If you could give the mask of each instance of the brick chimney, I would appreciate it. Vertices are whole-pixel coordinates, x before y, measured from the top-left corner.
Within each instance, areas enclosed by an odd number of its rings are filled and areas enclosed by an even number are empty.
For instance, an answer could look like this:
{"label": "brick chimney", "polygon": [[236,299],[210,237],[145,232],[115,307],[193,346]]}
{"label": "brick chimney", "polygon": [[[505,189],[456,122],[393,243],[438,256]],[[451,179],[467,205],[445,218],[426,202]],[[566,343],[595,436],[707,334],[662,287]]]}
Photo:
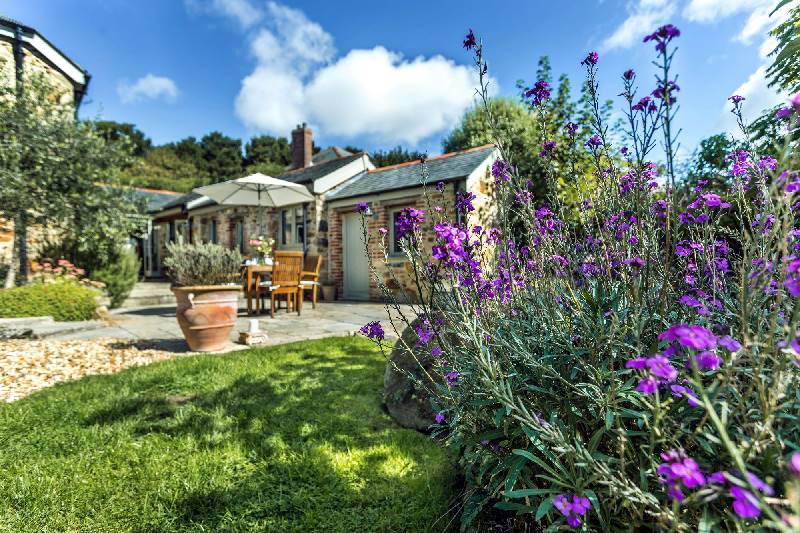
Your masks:
{"label": "brick chimney", "polygon": [[307,127],[306,123],[302,123],[302,125],[298,125],[292,132],[292,169],[303,168],[312,165],[313,146],[312,137],[312,130]]}

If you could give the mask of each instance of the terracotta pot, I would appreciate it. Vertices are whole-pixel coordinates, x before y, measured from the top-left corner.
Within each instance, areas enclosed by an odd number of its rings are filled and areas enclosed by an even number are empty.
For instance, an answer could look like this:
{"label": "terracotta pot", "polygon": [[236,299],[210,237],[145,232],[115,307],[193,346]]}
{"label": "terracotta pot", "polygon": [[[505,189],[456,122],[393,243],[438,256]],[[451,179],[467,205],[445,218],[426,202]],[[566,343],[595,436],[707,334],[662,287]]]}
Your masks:
{"label": "terracotta pot", "polygon": [[326,301],[335,301],[335,285],[324,285],[323,283],[322,287],[323,299]]}
{"label": "terracotta pot", "polygon": [[191,351],[207,352],[220,350],[226,347],[230,341],[230,334],[236,322],[239,290],[239,286],[217,285],[173,287],[172,292],[176,295],[177,305],[176,317]]}

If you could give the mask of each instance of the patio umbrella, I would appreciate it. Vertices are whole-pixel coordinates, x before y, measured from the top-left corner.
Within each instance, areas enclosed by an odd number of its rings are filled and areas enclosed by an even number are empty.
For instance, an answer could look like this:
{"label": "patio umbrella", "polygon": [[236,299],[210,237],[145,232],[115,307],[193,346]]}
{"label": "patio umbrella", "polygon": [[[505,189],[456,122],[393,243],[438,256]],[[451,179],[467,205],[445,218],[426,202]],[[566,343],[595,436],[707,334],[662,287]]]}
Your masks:
{"label": "patio umbrella", "polygon": [[[267,207],[278,207],[307,202],[313,200],[313,196],[304,185],[282,180],[259,173],[256,173],[245,177],[196,188],[192,191],[204,195],[221,205],[233,205]],[[263,234],[263,220],[259,220],[259,230]],[[263,219],[261,210],[259,210],[259,218]]]}

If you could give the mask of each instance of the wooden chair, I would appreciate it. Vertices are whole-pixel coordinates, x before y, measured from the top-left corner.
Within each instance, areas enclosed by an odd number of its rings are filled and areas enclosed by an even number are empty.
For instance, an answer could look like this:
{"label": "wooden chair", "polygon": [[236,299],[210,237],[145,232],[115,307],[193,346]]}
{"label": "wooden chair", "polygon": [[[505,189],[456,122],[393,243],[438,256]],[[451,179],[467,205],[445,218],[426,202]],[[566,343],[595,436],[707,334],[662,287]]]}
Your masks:
{"label": "wooden chair", "polygon": [[299,316],[302,304],[300,297],[300,283],[304,252],[300,251],[275,251],[270,284],[259,283],[256,290],[258,300],[264,295],[269,294],[271,303],[270,314],[274,319],[277,298],[285,294],[287,301],[287,313],[291,310],[293,304]]}
{"label": "wooden chair", "polygon": [[300,288],[300,299],[302,300],[304,290],[312,290],[312,307],[316,309],[317,297],[317,293],[319,285],[319,276],[322,258],[318,255],[310,255],[306,257],[301,275]]}

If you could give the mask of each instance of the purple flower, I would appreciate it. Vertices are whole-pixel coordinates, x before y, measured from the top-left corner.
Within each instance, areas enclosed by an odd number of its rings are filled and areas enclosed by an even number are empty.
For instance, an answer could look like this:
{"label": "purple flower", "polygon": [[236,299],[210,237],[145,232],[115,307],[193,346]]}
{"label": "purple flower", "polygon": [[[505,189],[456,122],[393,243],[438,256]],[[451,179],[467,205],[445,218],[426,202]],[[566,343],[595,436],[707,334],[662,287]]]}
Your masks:
{"label": "purple flower", "polygon": [[567,518],[567,522],[570,527],[576,528],[580,527],[582,518],[587,512],[591,505],[590,501],[585,497],[576,495],[560,494],[553,499],[553,505],[561,514]]}
{"label": "purple flower", "polygon": [[623,78],[628,81],[632,80],[635,76],[636,75],[634,70],[633,69],[629,69],[623,72]]}
{"label": "purple flower", "polygon": [[476,39],[472,29],[469,29],[469,31],[465,38],[463,42],[463,47],[468,50],[470,50],[477,45]]}
{"label": "purple flower", "polygon": [[373,340],[383,340],[385,336],[385,333],[382,327],[378,321],[374,321],[366,324],[360,328],[360,332],[365,335],[369,338]]}
{"label": "purple flower", "polygon": [[438,424],[442,424],[445,420],[445,416],[443,412],[438,412],[435,416],[435,423]]}
{"label": "purple flower", "polygon": [[676,324],[660,334],[658,338],[662,341],[677,342],[686,347],[697,350],[710,350],[715,348],[717,344],[717,339],[715,335],[707,329],[701,326],[684,324]]}
{"label": "purple flower", "polygon": [[758,500],[751,492],[733,484],[730,489],[730,493],[734,500],[732,506],[735,513],[742,518],[757,518],[761,513]]}
{"label": "purple flower", "polygon": [[540,105],[550,98],[550,87],[549,83],[543,80],[538,80],[534,85],[534,87],[529,89],[525,92],[524,96],[531,99],[531,105],[535,107]]}
{"label": "purple flower", "polygon": [[541,157],[545,157],[549,155],[552,155],[556,148],[556,142],[551,140],[546,140],[543,144],[543,148],[539,155]]}
{"label": "purple flower", "polygon": [[421,323],[415,326],[415,332],[417,333],[418,339],[415,347],[419,347],[428,343],[434,336],[434,330],[432,329],[429,321],[427,319]]}
{"label": "purple flower", "polygon": [[742,345],[738,341],[731,337],[726,335],[718,339],[718,344],[732,353],[736,352],[742,348]]}
{"label": "purple flower", "polygon": [[358,202],[356,205],[356,212],[363,215],[364,214],[368,214],[370,210],[369,205],[367,202]]}
{"label": "purple flower", "polygon": [[395,231],[398,238],[402,238],[407,235],[412,234],[419,230],[425,221],[425,212],[421,210],[412,207],[408,207],[401,210],[398,216],[396,223]]}
{"label": "purple flower", "polygon": [[708,351],[703,351],[696,355],[694,359],[698,366],[702,370],[714,370],[718,368],[722,363],[722,359],[716,354],[712,352]]}
{"label": "purple flower", "polygon": [[464,212],[470,212],[475,209],[472,203],[472,201],[476,199],[476,195],[471,192],[459,192],[456,197],[455,206],[456,210]]}
{"label": "purple flower", "polygon": [[602,145],[602,140],[600,136],[596,134],[594,134],[587,140],[585,144],[588,148],[592,148],[593,149],[598,147]]}
{"label": "purple flower", "polygon": [[434,346],[431,350],[431,355],[435,357],[441,357],[443,352],[442,351],[441,347],[437,346]]}
{"label": "purple flower", "polygon": [[664,462],[659,465],[657,469],[658,474],[662,477],[661,482],[668,486],[668,498],[682,502],[685,497],[682,490],[683,488],[692,489],[700,487],[706,484],[706,478],[695,460],[687,456],[683,450],[677,450],[673,449],[666,452],[663,452],[659,455]]}
{"label": "purple flower", "polygon": [[511,165],[506,161],[501,159],[497,159],[492,165],[491,172],[495,179],[496,183],[506,182],[510,181],[511,175]]}
{"label": "purple flower", "polygon": [[734,104],[738,104],[746,99],[744,97],[740,95],[733,95],[728,98],[728,100],[732,102]]}
{"label": "purple flower", "polygon": [[443,192],[445,188],[445,184],[443,181],[439,181],[436,185],[436,188],[439,193],[441,193]]}
{"label": "purple flower", "polygon": [[666,44],[674,38],[680,37],[680,32],[677,27],[671,24],[663,25],[657,30],[643,39],[643,42],[656,41],[656,50],[663,53],[666,49]]}
{"label": "purple flower", "polygon": [[794,452],[790,458],[789,463],[789,469],[792,474],[796,476],[800,476],[800,452]]}
{"label": "purple flower", "polygon": [[598,53],[595,51],[590,51],[584,60],[582,60],[581,64],[587,66],[593,66],[597,64],[599,57]]}
{"label": "purple flower", "polygon": [[800,259],[796,259],[791,261],[787,268],[787,274],[784,286],[791,296],[796,297],[800,296]]}
{"label": "purple flower", "polygon": [[384,227],[382,227],[378,229],[378,232],[382,237],[388,234],[388,229]]}
{"label": "purple flower", "polygon": [[567,134],[571,136],[575,135],[578,129],[578,125],[577,124],[572,122],[568,122],[565,126],[564,129]]}
{"label": "purple flower", "polygon": [[445,377],[448,383],[451,387],[455,385],[460,377],[460,373],[456,371],[451,371],[446,374]]}

